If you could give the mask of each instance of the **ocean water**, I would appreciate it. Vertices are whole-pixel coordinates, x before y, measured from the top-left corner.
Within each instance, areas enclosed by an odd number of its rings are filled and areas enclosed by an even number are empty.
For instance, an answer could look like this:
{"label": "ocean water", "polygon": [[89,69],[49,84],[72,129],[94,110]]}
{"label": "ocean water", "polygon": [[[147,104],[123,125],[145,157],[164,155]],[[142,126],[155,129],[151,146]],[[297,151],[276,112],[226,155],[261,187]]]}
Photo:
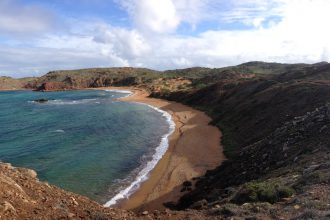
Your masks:
{"label": "ocean water", "polygon": [[[0,92],[0,161],[9,162],[15,166],[31,168],[36,170],[40,179],[60,187],[89,197],[108,206],[113,204],[119,199],[131,194],[147,176],[148,172],[153,168],[167,148],[167,136],[174,130],[168,114],[144,104],[117,101],[116,99],[127,95],[127,93],[110,91],[89,90],[84,91],[47,92],[43,93],[28,91],[20,91]],[[45,103],[37,103],[32,101],[41,98],[45,98],[51,101]]]}

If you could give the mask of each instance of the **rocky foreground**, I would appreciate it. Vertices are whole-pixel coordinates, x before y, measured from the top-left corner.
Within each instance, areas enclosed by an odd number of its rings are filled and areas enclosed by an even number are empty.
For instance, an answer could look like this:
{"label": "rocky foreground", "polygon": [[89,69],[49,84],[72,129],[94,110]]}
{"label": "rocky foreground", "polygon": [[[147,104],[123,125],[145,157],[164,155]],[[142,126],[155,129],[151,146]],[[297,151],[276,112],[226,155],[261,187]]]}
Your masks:
{"label": "rocky foreground", "polygon": [[215,219],[211,216],[208,216],[202,212],[195,211],[183,212],[165,210],[161,212],[158,211],[150,212],[145,211],[140,213],[136,213],[124,210],[110,208],[106,208],[99,204],[83,196],[68,192],[47,183],[38,181],[36,172],[32,170],[24,168],[16,168],[7,163],[0,163],[0,219],[20,220],[23,219],[88,219],[96,220],[117,219],[194,219]]}
{"label": "rocky foreground", "polygon": [[[74,219],[90,219],[95,220],[118,219],[198,219],[296,219],[328,219],[330,212],[330,208],[329,185],[323,184],[318,184],[308,188],[303,195],[294,195],[281,199],[277,204],[271,204],[267,202],[259,203],[251,203],[247,202],[240,205],[228,202],[220,204],[219,203],[209,204],[206,200],[202,200],[194,204],[192,208],[184,211],[174,211],[166,210],[161,212],[156,210],[152,212],[144,211],[140,213],[136,213],[129,211],[111,208],[106,208],[95,202],[85,197],[72,193],[68,192],[44,182],[40,182],[35,171],[24,168],[16,168],[7,163],[0,163],[0,219]],[[315,166],[308,169],[310,170],[318,168]],[[315,212],[316,206],[319,210]]]}
{"label": "rocky foreground", "polygon": [[95,219],[107,219],[107,217],[117,217],[117,219],[122,219],[126,217],[134,216],[134,214],[129,212],[103,208],[102,206],[82,196],[68,192],[67,192],[49,184],[41,182],[37,179],[37,175],[35,171],[29,169],[12,167],[9,163],[0,163],[0,196],[1,200],[0,209],[0,213],[1,219],[72,219],[76,218]]}

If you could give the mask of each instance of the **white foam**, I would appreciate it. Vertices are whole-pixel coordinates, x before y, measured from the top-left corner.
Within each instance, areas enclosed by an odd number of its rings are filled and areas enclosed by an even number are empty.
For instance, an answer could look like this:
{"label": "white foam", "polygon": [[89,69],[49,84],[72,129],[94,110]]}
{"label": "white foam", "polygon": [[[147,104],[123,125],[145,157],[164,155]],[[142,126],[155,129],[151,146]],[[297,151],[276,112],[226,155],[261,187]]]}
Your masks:
{"label": "white foam", "polygon": [[59,130],[55,130],[54,132],[59,133],[65,133],[65,131],[61,129],[57,129]]}
{"label": "white foam", "polygon": [[126,90],[121,90],[111,89],[107,89],[104,91],[110,92],[123,93],[128,95],[124,97],[126,97],[130,96],[134,94],[132,91]]}
{"label": "white foam", "polygon": [[43,104],[63,105],[70,105],[83,104],[93,102],[97,100],[98,99],[89,99],[73,100],[62,100],[58,99],[60,100],[51,100]]}
{"label": "white foam", "polygon": [[161,113],[163,117],[166,117],[166,119],[169,125],[169,132],[163,136],[159,145],[155,150],[156,151],[152,158],[138,174],[134,181],[126,188],[122,190],[107,202],[103,205],[106,207],[109,207],[117,203],[118,201],[119,200],[127,198],[133,193],[140,187],[141,183],[147,180],[150,172],[154,169],[158,162],[163,156],[167,150],[169,146],[169,136],[174,132],[175,128],[175,124],[170,114],[160,109],[150,105],[136,102],[138,104],[146,105],[155,110]]}

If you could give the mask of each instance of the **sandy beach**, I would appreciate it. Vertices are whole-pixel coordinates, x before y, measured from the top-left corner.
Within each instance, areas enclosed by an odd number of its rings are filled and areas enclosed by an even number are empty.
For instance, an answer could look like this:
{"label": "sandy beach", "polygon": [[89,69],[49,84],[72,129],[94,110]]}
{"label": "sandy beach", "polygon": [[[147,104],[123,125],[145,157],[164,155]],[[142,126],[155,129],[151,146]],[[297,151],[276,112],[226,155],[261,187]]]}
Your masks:
{"label": "sandy beach", "polygon": [[132,194],[128,200],[123,200],[118,203],[116,207],[138,211],[147,210],[164,209],[163,203],[172,201],[176,201],[185,193],[181,191],[183,182],[202,175],[208,170],[213,169],[219,165],[225,158],[221,144],[220,146],[221,133],[218,128],[208,125],[211,120],[205,113],[179,103],[158,99],[148,97],[148,93],[142,89],[127,87],[109,87],[97,89],[128,90],[135,93],[128,97],[122,98],[121,101],[131,101],[145,103],[161,109],[171,114],[172,118],[176,125],[175,130],[169,138],[169,147],[166,153],[151,172],[148,179],[142,183],[140,187],[136,192]]}

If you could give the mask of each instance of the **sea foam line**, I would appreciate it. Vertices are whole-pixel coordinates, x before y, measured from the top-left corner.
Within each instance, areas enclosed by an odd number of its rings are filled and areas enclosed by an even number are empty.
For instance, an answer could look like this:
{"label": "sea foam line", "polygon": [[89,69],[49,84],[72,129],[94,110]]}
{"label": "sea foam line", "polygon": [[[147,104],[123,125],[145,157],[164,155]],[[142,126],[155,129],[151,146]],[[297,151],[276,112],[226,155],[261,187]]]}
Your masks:
{"label": "sea foam line", "polygon": [[[45,105],[71,105],[84,104],[92,102],[98,100],[96,99],[88,99],[72,100],[65,100],[59,99],[55,99],[53,100],[49,100],[46,102],[42,104]],[[28,103],[32,103],[41,104],[36,101],[28,101]]]}
{"label": "sea foam line", "polygon": [[[152,157],[151,161],[147,162],[146,166],[140,171],[134,181],[126,188],[122,190],[106,203],[104,205],[105,207],[109,207],[117,203],[117,201],[123,199],[127,198],[131,195],[139,188],[140,184],[148,179],[149,174],[155,167],[159,161],[163,156],[166,152],[169,146],[169,136],[174,132],[175,128],[175,124],[173,120],[172,121],[172,116],[167,112],[153,106],[143,103],[135,102],[133,103],[139,104],[146,105],[151,108],[163,114],[161,115],[165,117],[166,117],[167,122],[169,125],[169,132],[163,136],[160,143],[156,149],[155,153]],[[130,92],[132,96],[132,94],[134,93]]]}
{"label": "sea foam line", "polygon": [[110,92],[122,93],[127,94],[129,95],[125,96],[126,97],[130,96],[134,94],[132,91],[127,90],[123,90],[109,89],[104,90]]}

